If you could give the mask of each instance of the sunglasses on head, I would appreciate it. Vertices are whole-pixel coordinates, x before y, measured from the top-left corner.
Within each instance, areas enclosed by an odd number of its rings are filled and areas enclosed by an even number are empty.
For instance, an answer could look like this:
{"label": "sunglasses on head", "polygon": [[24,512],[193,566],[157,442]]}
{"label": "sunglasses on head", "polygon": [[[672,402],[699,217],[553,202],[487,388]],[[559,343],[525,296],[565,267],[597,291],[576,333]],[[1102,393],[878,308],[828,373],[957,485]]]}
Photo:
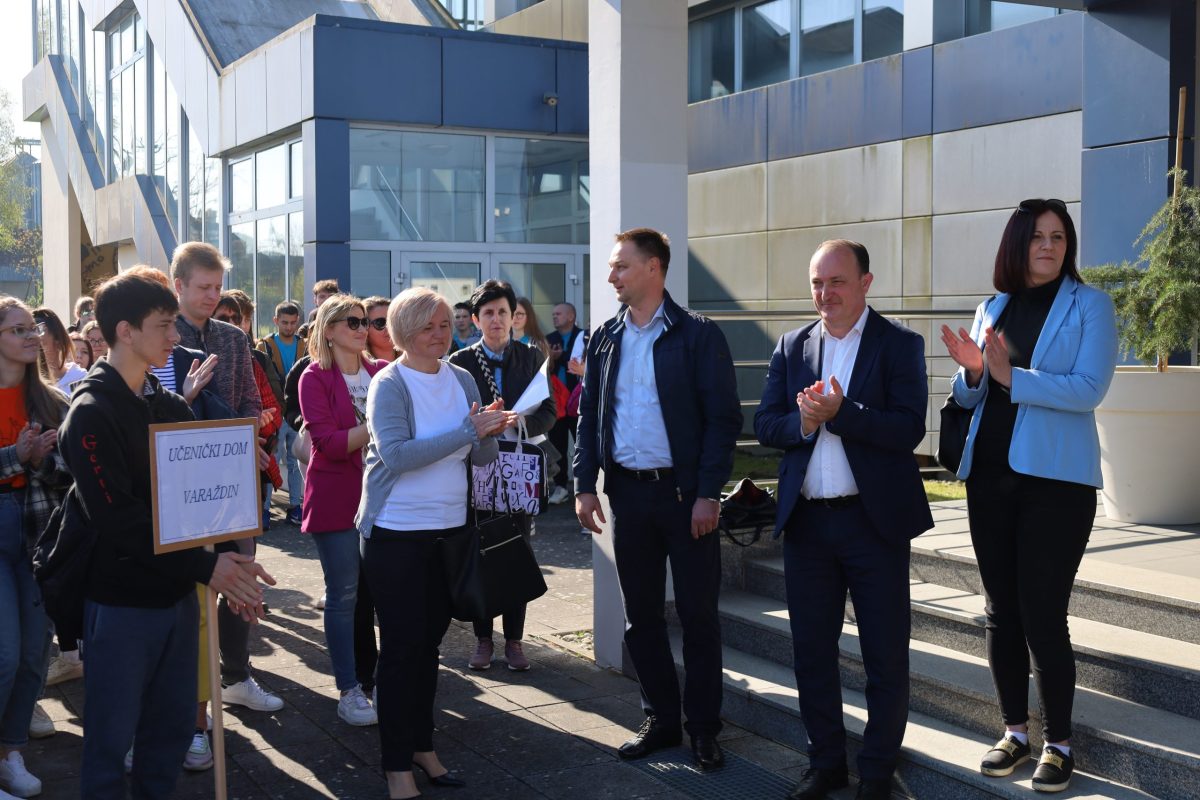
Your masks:
{"label": "sunglasses on head", "polygon": [[367,317],[362,317],[348,316],[338,321],[345,322],[350,331],[356,331],[361,327],[366,328],[370,322]]}
{"label": "sunglasses on head", "polygon": [[1052,210],[1061,214],[1067,214],[1066,202],[1055,198],[1045,199],[1035,198],[1023,200],[1019,205],[1017,211],[1023,213],[1039,213],[1046,210]]}

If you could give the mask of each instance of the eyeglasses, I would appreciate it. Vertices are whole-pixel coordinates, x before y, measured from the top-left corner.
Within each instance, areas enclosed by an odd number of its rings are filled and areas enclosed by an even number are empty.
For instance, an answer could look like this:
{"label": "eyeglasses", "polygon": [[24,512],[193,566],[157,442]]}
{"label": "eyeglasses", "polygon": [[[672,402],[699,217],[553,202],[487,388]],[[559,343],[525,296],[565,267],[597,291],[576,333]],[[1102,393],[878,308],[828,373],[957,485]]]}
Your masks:
{"label": "eyeglasses", "polygon": [[214,318],[220,321],[236,325],[241,325],[241,317],[227,314],[222,315],[214,315]]}
{"label": "eyeglasses", "polygon": [[32,326],[29,326],[21,324],[0,328],[0,333],[11,331],[17,338],[24,339],[35,338],[44,332],[45,328],[44,323],[38,323]]}
{"label": "eyeglasses", "polygon": [[1023,200],[1019,205],[1017,211],[1023,213],[1039,213],[1046,210],[1052,210],[1061,214],[1067,214],[1066,202],[1055,198],[1045,199],[1035,198]]}
{"label": "eyeglasses", "polygon": [[86,339],[89,343],[95,346],[102,345],[106,343],[102,336],[95,336],[97,337],[87,336]]}
{"label": "eyeglasses", "polygon": [[350,331],[357,331],[360,327],[364,327],[364,328],[370,324],[369,318],[363,317],[348,316],[340,320],[334,321],[337,322],[345,321]]}
{"label": "eyeglasses", "polygon": [[369,321],[369,326],[377,331],[382,331],[386,330],[387,324],[386,317],[379,317]]}

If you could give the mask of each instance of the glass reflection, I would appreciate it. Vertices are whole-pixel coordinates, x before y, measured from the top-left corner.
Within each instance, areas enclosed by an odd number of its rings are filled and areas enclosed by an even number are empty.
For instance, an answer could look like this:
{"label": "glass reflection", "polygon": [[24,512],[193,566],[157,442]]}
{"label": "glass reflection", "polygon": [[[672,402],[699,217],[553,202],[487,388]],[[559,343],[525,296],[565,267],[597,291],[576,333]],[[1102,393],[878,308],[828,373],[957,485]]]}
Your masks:
{"label": "glass reflection", "polygon": [[495,139],[495,238],[499,242],[586,244],[589,207],[588,172],[588,143],[545,139],[499,138]]}
{"label": "glass reflection", "polygon": [[688,102],[695,102],[727,95],[734,91],[734,63],[735,53],[734,30],[734,9],[729,9],[692,21],[688,27],[689,38],[688,51]]}
{"label": "glass reflection", "polygon": [[790,77],[790,51],[792,35],[792,0],[770,0],[744,9],[742,19],[743,89],[750,89],[786,80]]}
{"label": "glass reflection", "polygon": [[855,0],[801,0],[801,75],[807,75],[854,64],[854,32]]}

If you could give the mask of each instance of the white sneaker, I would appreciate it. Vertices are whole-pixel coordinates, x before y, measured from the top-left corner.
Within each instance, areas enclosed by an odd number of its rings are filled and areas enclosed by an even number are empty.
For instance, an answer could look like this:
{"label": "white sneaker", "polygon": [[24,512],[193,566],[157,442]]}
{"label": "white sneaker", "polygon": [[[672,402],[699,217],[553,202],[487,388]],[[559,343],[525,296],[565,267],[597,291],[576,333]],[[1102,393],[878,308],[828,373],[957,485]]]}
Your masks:
{"label": "white sneaker", "polygon": [[6,758],[0,761],[0,788],[18,797],[23,798],[32,797],[42,792],[42,782],[26,770],[21,753],[17,751],[11,751]]}
{"label": "white sneaker", "polygon": [[361,686],[356,686],[338,699],[338,717],[350,725],[359,726],[368,726],[377,724],[378,720],[376,712],[371,703],[362,691]]}
{"label": "white sneaker", "polygon": [[253,677],[249,677],[245,681],[222,688],[222,699],[225,704],[240,705],[256,711],[277,711],[283,708],[284,703],[278,696],[262,688]]}
{"label": "white sneaker", "polygon": [[326,607],[327,596],[326,593],[323,593],[320,599],[316,602],[315,607],[318,610],[324,610]]}
{"label": "white sneaker", "polygon": [[204,771],[213,768],[214,760],[208,735],[204,732],[197,731],[187,752],[183,764],[183,769],[191,771]]}
{"label": "white sneaker", "polygon": [[29,727],[29,737],[33,739],[42,739],[53,735],[57,732],[54,723],[43,709],[39,703],[35,704]]}
{"label": "white sneaker", "polygon": [[551,504],[561,504],[567,501],[571,495],[565,486],[556,486],[551,492],[548,499]]}
{"label": "white sneaker", "polygon": [[78,650],[64,652],[52,659],[48,668],[45,685],[52,686],[60,683],[78,679],[83,676],[83,664],[79,656]]}

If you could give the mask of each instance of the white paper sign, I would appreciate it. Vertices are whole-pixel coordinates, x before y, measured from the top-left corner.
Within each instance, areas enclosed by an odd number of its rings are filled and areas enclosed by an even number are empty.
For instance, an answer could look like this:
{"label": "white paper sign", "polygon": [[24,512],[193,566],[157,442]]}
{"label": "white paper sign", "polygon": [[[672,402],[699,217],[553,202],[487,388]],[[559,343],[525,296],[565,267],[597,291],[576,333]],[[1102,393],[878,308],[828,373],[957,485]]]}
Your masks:
{"label": "white paper sign", "polygon": [[196,547],[261,534],[261,503],[256,420],[246,419],[150,425],[152,480],[152,499],[156,553]]}

